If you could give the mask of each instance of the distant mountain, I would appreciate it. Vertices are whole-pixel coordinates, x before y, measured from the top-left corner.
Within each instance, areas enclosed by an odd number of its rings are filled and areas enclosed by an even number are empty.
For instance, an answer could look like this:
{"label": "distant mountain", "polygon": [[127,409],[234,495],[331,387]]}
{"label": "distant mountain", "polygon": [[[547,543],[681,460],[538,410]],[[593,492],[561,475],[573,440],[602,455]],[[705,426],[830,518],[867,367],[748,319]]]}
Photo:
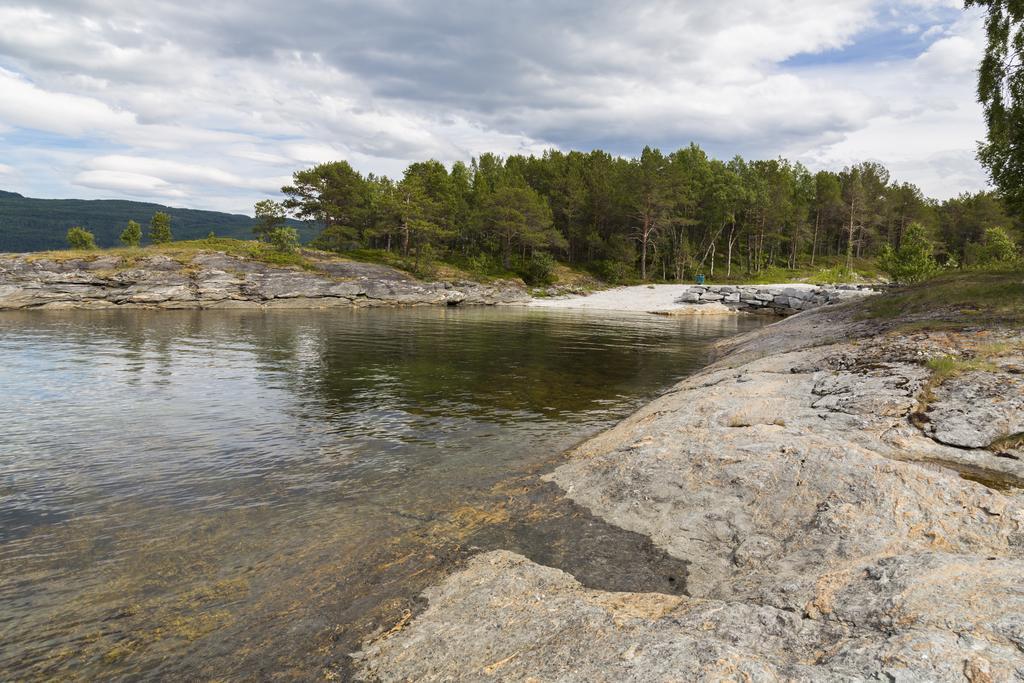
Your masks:
{"label": "distant mountain", "polygon": [[[22,252],[66,248],[66,231],[77,224],[94,233],[99,246],[107,247],[119,245],[119,235],[129,220],[134,220],[142,224],[144,235],[152,215],[159,211],[169,214],[172,220],[172,231],[176,240],[205,238],[212,230],[217,236],[251,239],[254,220],[248,216],[211,211],[175,208],[153,203],[119,200],[42,199],[28,198],[13,192],[0,191],[0,252]],[[295,221],[288,223],[299,230],[301,242],[309,241],[319,233],[319,227]]]}

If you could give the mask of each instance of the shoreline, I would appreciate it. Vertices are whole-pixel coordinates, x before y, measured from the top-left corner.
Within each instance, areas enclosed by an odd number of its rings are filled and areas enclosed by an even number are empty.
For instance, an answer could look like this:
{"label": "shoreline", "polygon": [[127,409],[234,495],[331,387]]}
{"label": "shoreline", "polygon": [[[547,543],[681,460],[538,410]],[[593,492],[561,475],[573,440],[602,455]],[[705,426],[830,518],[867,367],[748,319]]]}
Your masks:
{"label": "shoreline", "polygon": [[318,260],[312,270],[274,266],[216,251],[201,251],[185,262],[157,254],[132,260],[100,255],[93,260],[34,258],[30,255],[0,255],[0,310],[145,308],[150,309],[260,309],[288,308],[309,309],[344,307],[523,304],[530,299],[524,288],[511,282],[497,281],[487,284],[467,281],[423,282],[388,266],[341,260]]}
{"label": "shoreline", "polygon": [[821,286],[802,283],[779,283],[781,284],[731,285],[656,284],[617,287],[584,295],[532,299],[527,305],[531,307],[561,309],[642,312],[664,315],[733,315],[741,313],[752,313],[785,316],[829,304],[839,303],[877,293],[868,286],[850,285]]}
{"label": "shoreline", "polygon": [[[573,576],[502,550],[478,555],[463,569],[423,594],[429,606],[401,629],[368,640],[354,659],[360,680],[501,678],[666,680],[731,678],[817,680],[1007,680],[1024,665],[1024,488],[1024,449],[999,439],[1024,430],[1024,337],[1019,329],[915,330],[910,319],[868,320],[855,303],[817,309],[721,343],[721,357],[611,429],[580,445],[545,480],[557,484],[569,499],[609,524],[640,534],[687,566],[683,596],[654,593],[611,593],[582,587]],[[927,361],[952,355],[988,354],[985,370],[968,370],[937,383]]]}
{"label": "shoreline", "polygon": [[753,313],[783,316],[873,293],[868,287],[853,285],[819,286],[798,283],[771,285],[707,285],[659,284],[618,287],[581,296],[532,297],[521,283],[501,280],[488,283],[469,281],[423,281],[388,266],[337,259],[318,259],[307,269],[274,266],[214,250],[200,251],[185,261],[158,254],[127,257],[97,254],[95,258],[56,259],[30,254],[0,254],[0,310],[141,308],[146,309],[315,309],[345,307],[494,305],[525,305],[536,308],[651,313],[663,315],[729,315]]}

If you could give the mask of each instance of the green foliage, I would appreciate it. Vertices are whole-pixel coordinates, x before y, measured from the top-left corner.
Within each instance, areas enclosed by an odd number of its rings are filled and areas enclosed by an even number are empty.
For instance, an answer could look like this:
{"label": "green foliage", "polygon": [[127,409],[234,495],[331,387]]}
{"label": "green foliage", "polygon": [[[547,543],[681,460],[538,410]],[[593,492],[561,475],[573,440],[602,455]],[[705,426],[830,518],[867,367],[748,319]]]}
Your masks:
{"label": "green foliage", "polygon": [[910,284],[922,281],[938,273],[938,265],[933,255],[933,246],[927,237],[923,226],[918,223],[913,223],[906,229],[899,248],[894,249],[889,245],[885,245],[879,257],[879,266],[897,282],[905,284]]}
{"label": "green foliage", "polygon": [[297,251],[299,246],[298,235],[297,231],[293,228],[287,227],[276,227],[267,236],[267,241],[274,246],[276,250],[282,253],[293,253]]}
{"label": "green foliage", "polygon": [[965,264],[969,266],[986,267],[1000,267],[1011,266],[1018,262],[1020,255],[1017,245],[1004,228],[998,227],[987,228],[980,243],[971,243],[967,245],[967,250]]}
{"label": "green foliage", "polygon": [[340,253],[359,249],[361,245],[358,236],[358,231],[354,228],[337,224],[323,230],[310,244],[313,248]]}
{"label": "green foliage", "polygon": [[275,230],[285,227],[286,213],[283,205],[272,200],[266,199],[256,202],[254,207],[255,221],[253,228],[254,235],[261,241],[271,241],[271,235]]}
{"label": "green foliage", "polygon": [[615,285],[629,284],[637,278],[637,274],[631,264],[626,263],[622,261],[610,259],[604,259],[590,263],[590,271],[598,278],[610,284]]}
{"label": "green foliage", "polygon": [[812,276],[808,279],[808,283],[820,285],[835,284],[849,282],[854,274],[847,271],[844,266],[838,264],[830,268],[823,268],[819,270]]}
{"label": "green foliage", "polygon": [[973,194],[965,193],[944,202],[938,210],[938,235],[944,245],[947,259],[951,256],[961,263],[969,262],[968,253],[968,244],[981,242],[987,229],[992,227],[1013,225],[1013,220],[1008,216],[1004,203],[994,194],[987,191]]}
{"label": "green foliage", "polygon": [[133,220],[129,220],[126,227],[120,234],[119,239],[125,246],[132,247],[139,247],[142,237],[142,230],[140,224]]}
{"label": "green foliage", "polygon": [[524,259],[521,259],[517,269],[517,272],[525,283],[532,286],[548,285],[555,282],[555,275],[556,261],[552,256],[544,252],[539,251]]}
{"label": "green foliage", "polygon": [[[343,161],[320,165],[294,174],[295,182],[282,190],[288,197],[284,205],[298,216],[322,221],[324,228],[314,246],[347,254],[368,249],[398,254],[414,271],[424,261],[465,264],[470,271],[478,270],[467,261],[484,254],[500,261],[499,271],[531,271],[526,262],[539,252],[618,283],[642,279],[689,282],[699,271],[713,281],[721,278],[763,282],[773,277],[834,279],[877,257],[888,244],[894,259],[911,224],[919,223],[946,243],[936,246],[944,262],[1001,212],[999,200],[983,194],[959,198],[939,207],[911,184],[893,182],[887,169],[877,163],[860,163],[838,172],[811,173],[800,164],[781,159],[747,161],[737,157],[727,162],[712,159],[695,144],[671,153],[646,147],[637,159],[618,158],[602,151],[563,153],[552,149],[539,157],[484,154],[470,164],[454,164],[450,170],[435,160],[411,163],[399,181],[360,174]],[[819,272],[822,265],[831,268],[845,260],[844,271]]]}
{"label": "green foliage", "polygon": [[370,198],[366,182],[360,174],[346,161],[337,161],[318,165],[310,169],[294,172],[292,185],[282,187],[282,191],[287,197],[283,203],[283,207],[303,219],[316,221],[326,229],[339,225],[355,227],[365,223]]}
{"label": "green foliage", "polygon": [[82,250],[89,250],[96,249],[96,245],[94,235],[90,232],[79,226],[74,226],[67,231],[66,238],[68,244],[71,249]]}
{"label": "green foliage", "polygon": [[978,99],[983,104],[988,139],[980,145],[978,158],[986,167],[994,184],[1000,190],[1012,212],[1019,217],[1024,216],[1024,147],[1019,143],[1024,137],[1024,68],[1020,67],[1024,59],[1024,4],[1017,0],[966,0],[965,5],[984,7],[988,13],[986,21],[987,47],[978,74]]}
{"label": "green foliage", "polygon": [[148,237],[153,244],[163,244],[173,241],[173,236],[171,229],[171,219],[169,215],[163,212],[156,212],[153,216],[150,222]]}

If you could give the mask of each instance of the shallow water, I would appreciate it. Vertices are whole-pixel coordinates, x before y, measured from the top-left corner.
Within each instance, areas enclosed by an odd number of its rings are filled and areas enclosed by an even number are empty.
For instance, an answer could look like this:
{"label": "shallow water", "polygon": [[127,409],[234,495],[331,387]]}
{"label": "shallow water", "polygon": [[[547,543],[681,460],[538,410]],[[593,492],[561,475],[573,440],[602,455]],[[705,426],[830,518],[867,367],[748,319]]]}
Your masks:
{"label": "shallow water", "polygon": [[399,310],[236,312],[33,312],[0,314],[0,672],[3,678],[140,677],[332,679],[344,675],[347,652],[370,631],[401,623],[418,608],[413,596],[475,551],[503,546],[570,570],[585,582],[617,587],[616,556],[649,558],[628,582],[652,590],[682,589],[685,571],[635,536],[609,528],[569,504],[535,476],[575,442],[606,427],[705,362],[709,342],[760,323],[728,317],[670,318],[519,309],[424,308]]}

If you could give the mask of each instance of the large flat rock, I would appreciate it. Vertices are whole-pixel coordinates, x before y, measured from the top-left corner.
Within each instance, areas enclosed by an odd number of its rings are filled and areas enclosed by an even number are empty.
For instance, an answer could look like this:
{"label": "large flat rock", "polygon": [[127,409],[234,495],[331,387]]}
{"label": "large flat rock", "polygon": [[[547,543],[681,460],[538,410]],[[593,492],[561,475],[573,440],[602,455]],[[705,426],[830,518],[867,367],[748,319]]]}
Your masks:
{"label": "large flat rock", "polygon": [[[571,577],[506,554],[485,555],[426,595],[430,607],[402,633],[368,644],[359,660],[367,680],[474,680],[490,677],[525,680],[804,680],[985,681],[1024,679],[1024,462],[987,448],[991,435],[1018,428],[1019,373],[1024,340],[1019,330],[995,330],[986,338],[992,366],[982,375],[965,374],[936,386],[927,359],[957,353],[983,353],[971,334],[944,332],[894,333],[860,319],[848,305],[810,311],[726,343],[727,355],[701,373],[682,382],[614,428],[581,445],[550,477],[572,500],[609,523],[645,535],[672,556],[687,563],[686,598],[583,590]],[[936,436],[952,425],[976,430],[978,447],[946,443]],[[924,399],[932,400],[931,422],[918,420]]]}

